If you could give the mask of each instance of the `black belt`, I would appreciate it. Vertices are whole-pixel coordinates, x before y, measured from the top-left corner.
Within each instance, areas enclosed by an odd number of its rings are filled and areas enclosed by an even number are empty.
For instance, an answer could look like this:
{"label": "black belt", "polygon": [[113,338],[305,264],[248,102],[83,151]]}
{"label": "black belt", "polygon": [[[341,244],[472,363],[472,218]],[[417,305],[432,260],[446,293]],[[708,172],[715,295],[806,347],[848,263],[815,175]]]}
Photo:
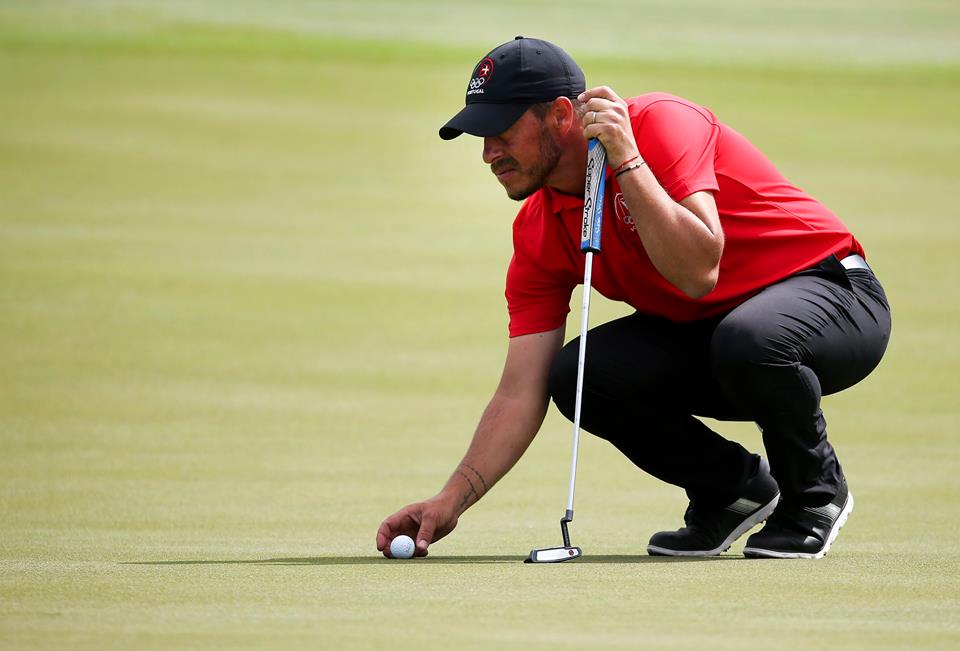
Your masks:
{"label": "black belt", "polygon": [[872,270],[864,258],[856,254],[852,254],[839,261],[843,267],[847,269],[864,269],[872,271]]}

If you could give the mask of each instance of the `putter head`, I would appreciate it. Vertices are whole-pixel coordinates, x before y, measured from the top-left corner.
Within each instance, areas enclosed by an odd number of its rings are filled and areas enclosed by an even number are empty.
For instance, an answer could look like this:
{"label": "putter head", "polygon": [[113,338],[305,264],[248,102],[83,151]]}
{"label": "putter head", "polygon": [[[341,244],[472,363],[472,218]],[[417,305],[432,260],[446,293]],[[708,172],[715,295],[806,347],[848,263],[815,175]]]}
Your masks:
{"label": "putter head", "polygon": [[578,547],[567,546],[560,547],[537,549],[533,549],[523,563],[552,563],[568,561],[578,558],[582,556],[582,550]]}

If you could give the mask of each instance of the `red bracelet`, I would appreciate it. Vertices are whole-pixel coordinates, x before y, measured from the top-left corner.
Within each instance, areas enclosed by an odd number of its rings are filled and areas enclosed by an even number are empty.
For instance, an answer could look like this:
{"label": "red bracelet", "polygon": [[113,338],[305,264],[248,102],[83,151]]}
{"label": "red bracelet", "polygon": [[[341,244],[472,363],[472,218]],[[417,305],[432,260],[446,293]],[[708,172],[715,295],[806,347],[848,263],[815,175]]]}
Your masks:
{"label": "red bracelet", "polygon": [[641,156],[638,154],[633,157],[623,162],[614,170],[614,175],[620,171],[627,165],[633,161],[639,158]]}

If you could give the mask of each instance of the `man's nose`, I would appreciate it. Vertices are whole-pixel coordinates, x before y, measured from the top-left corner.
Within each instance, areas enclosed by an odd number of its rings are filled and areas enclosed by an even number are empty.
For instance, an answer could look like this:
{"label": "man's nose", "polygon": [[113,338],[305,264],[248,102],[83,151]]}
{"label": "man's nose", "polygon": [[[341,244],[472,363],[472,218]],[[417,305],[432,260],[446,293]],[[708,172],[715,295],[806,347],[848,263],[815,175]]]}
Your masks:
{"label": "man's nose", "polygon": [[502,148],[496,137],[484,137],[483,158],[484,163],[491,164],[502,156]]}

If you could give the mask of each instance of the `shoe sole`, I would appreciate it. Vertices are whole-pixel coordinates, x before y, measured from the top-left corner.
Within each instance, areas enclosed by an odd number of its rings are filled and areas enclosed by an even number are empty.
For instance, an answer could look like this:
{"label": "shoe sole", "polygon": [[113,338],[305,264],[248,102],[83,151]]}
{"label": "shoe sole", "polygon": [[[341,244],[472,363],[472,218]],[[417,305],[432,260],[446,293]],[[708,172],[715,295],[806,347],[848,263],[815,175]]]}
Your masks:
{"label": "shoe sole", "polygon": [[779,491],[771,501],[757,510],[738,525],[718,547],[708,550],[675,550],[648,544],[646,552],[650,555],[688,557],[701,557],[718,555],[728,550],[732,543],[753,527],[767,519],[775,509],[780,497]]}
{"label": "shoe sole", "polygon": [[745,557],[750,558],[800,559],[819,559],[825,556],[838,536],[840,530],[845,524],[854,506],[854,501],[852,493],[848,493],[847,499],[841,512],[832,528],[825,544],[821,550],[815,553],[791,552],[782,552],[754,547],[745,547],[743,552]]}

